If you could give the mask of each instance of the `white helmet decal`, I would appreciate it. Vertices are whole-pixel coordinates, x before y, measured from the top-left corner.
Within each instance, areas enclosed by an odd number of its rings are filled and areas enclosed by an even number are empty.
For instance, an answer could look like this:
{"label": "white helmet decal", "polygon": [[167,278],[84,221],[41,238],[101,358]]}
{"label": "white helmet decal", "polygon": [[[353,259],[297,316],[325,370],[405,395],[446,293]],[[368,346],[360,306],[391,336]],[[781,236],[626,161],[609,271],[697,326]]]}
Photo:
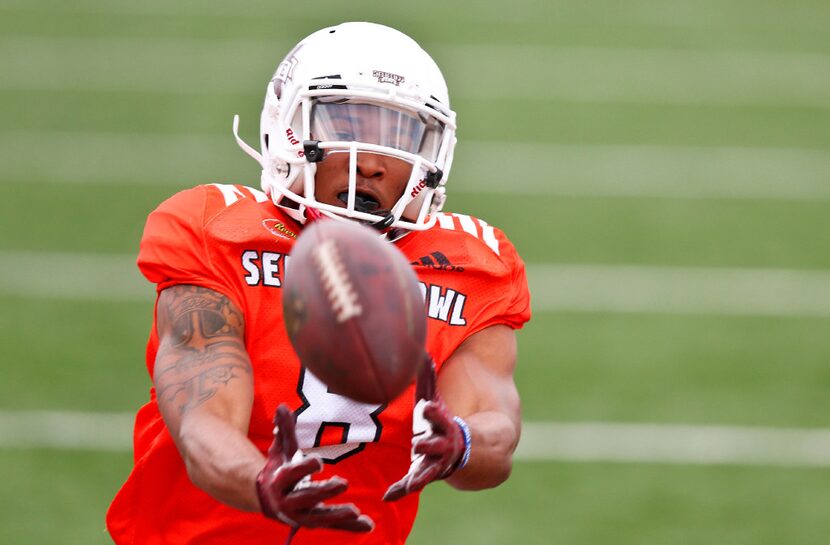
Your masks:
{"label": "white helmet decal", "polygon": [[378,70],[372,70],[372,76],[376,78],[379,83],[390,83],[399,86],[405,81],[405,77],[399,75],[384,71]]}
{"label": "white helmet decal", "polygon": [[[234,119],[234,133],[241,147],[262,166],[262,187],[275,203],[297,220],[305,222],[307,207],[313,208],[330,217],[354,219],[379,226],[421,230],[431,227],[445,200],[445,185],[451,165],[455,143],[455,113],[450,109],[446,84],[439,68],[428,54],[412,39],[396,30],[372,23],[345,23],[312,33],[294,47],[279,65],[267,87],[260,123],[261,154],[237,137],[238,117]],[[397,158],[411,165],[411,173],[401,196],[390,210],[366,210],[355,190],[357,153],[373,153]],[[347,153],[349,157],[349,195],[344,208],[320,202],[314,196],[316,165],[330,153]],[[338,130],[336,119],[344,115],[383,120],[382,131],[367,132]]]}

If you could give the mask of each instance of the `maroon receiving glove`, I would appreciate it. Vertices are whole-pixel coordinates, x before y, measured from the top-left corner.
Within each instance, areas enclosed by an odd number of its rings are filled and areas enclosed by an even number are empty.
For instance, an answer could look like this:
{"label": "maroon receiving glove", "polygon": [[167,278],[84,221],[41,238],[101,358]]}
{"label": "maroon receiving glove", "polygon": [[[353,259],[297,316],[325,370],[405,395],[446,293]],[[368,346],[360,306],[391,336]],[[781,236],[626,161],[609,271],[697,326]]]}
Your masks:
{"label": "maroon receiving glove", "polygon": [[418,491],[434,480],[446,478],[466,464],[470,452],[471,438],[469,428],[461,418],[450,416],[446,406],[436,390],[436,374],[433,360],[429,357],[418,374],[416,385],[416,403],[413,419],[412,461],[409,471],[404,477],[389,488],[384,496],[384,501],[395,501],[412,492]]}
{"label": "maroon receiving glove", "polygon": [[267,462],[256,478],[257,492],[263,514],[293,527],[292,535],[300,527],[337,529],[358,532],[368,532],[374,528],[374,523],[368,516],[362,515],[353,504],[327,504],[321,503],[345,491],[348,485],[346,480],[336,476],[323,481],[312,481],[309,475],[323,470],[322,460],[316,456],[303,457],[298,448],[295,430],[295,418],[285,404],[280,404],[274,416],[275,431],[274,441],[269,449]]}

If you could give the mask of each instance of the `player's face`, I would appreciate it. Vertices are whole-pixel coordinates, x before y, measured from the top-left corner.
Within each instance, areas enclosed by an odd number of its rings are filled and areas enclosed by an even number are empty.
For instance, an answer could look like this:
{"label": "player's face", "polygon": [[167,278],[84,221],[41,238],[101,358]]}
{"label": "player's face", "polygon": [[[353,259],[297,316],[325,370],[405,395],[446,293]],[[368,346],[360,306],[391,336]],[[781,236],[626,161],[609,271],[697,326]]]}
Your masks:
{"label": "player's face", "polygon": [[[425,145],[430,145],[430,154],[439,131],[413,113],[383,105],[348,101],[330,102],[320,101],[313,106],[311,135],[312,139],[347,143],[354,141],[388,147],[414,154],[422,152]],[[390,155],[360,151],[357,155],[356,182],[357,197],[355,207],[359,211],[372,213],[390,210],[401,196],[412,172],[412,164]],[[327,204],[345,207],[348,196],[349,154],[347,150],[328,150],[323,161],[317,164],[316,187],[316,199]]]}
{"label": "player's face", "polygon": [[[389,211],[400,198],[407,183],[412,170],[412,165],[400,159],[375,153],[359,152],[357,156],[356,183],[356,210],[375,214],[379,210]],[[349,167],[349,153],[345,152],[328,153],[322,162],[317,164],[317,172],[315,180],[316,198],[320,202],[345,208],[348,195]]]}

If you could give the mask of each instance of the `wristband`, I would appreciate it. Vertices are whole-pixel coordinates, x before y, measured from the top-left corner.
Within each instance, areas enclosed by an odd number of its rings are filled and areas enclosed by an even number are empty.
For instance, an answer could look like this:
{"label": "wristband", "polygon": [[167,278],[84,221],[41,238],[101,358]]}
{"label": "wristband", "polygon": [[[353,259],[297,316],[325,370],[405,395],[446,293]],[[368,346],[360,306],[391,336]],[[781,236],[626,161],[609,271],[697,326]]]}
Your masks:
{"label": "wristband", "polygon": [[471,449],[472,438],[470,429],[467,423],[461,418],[454,415],[453,419],[460,429],[461,429],[464,441],[464,451],[457,466],[453,470],[457,471],[463,468],[469,460]]}

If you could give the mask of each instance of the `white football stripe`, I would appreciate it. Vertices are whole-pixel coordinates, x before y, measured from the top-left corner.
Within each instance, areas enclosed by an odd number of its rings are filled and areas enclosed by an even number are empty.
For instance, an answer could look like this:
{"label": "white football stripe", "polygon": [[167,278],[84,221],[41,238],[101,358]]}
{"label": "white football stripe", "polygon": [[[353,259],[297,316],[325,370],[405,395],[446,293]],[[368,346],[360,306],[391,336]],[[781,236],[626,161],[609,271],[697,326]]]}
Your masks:
{"label": "white football stripe", "polygon": [[[791,9],[783,4],[772,2],[752,4],[752,10],[740,2],[728,3],[712,0],[689,3],[653,0],[637,3],[635,10],[628,4],[606,3],[601,10],[593,3],[577,2],[557,5],[555,21],[537,19],[537,4],[517,2],[507,9],[500,3],[475,3],[475,9],[460,9],[456,3],[433,4],[428,11],[416,3],[398,3],[387,13],[385,18],[433,24],[437,19],[453,20],[461,11],[464,24],[491,23],[526,25],[542,22],[555,33],[559,26],[582,25],[627,28],[644,26],[643,32],[659,27],[674,29],[739,29],[759,33],[764,37],[771,31],[825,31],[828,14],[821,3],[815,3],[808,9]],[[33,13],[68,14],[171,16],[192,16],[197,9],[199,17],[276,17],[275,21],[284,25],[275,27],[275,35],[295,21],[308,19],[307,5],[303,3],[247,1],[229,3],[222,0],[199,0],[195,2],[171,2],[164,0],[144,0],[140,2],[114,2],[110,0],[75,0],[58,4],[34,2],[27,0],[4,0],[2,10]],[[356,11],[360,12],[363,6],[336,0],[317,0],[315,8],[332,20],[354,20]],[[376,6],[371,4],[372,13],[378,12]]]}
{"label": "white football stripe", "polygon": [[830,153],[817,150],[778,148],[714,147],[637,145],[568,145],[545,143],[460,142],[451,179],[448,186],[449,193],[457,191],[484,193],[569,196],[630,197],[658,197],[686,199],[745,199],[830,200]]}
{"label": "white football stripe", "polygon": [[545,311],[690,314],[750,316],[799,316],[830,317],[830,271],[759,269],[695,268],[633,266],[536,264],[528,266],[528,274],[534,308]]}
{"label": "white football stripe", "polygon": [[87,301],[152,302],[155,296],[154,286],[145,281],[137,269],[134,256],[93,254],[14,252],[0,251],[0,294],[33,299],[43,299]]}
{"label": "white football stripe", "polygon": [[[830,152],[803,149],[632,145],[566,145],[547,143],[534,143],[463,141],[459,146],[449,192],[571,196],[629,197],[660,197],[686,199],[830,200],[830,184],[826,178],[830,168]],[[257,176],[257,165],[238,149],[229,131],[227,135],[40,132],[0,132],[0,148],[8,155],[0,164],[0,182],[5,183],[27,183],[34,176],[58,183],[89,184],[165,184],[202,183],[218,180]],[[44,141],[53,143],[48,162],[43,161],[41,146]]]}
{"label": "white football stripe", "polygon": [[[703,426],[656,424],[627,424],[603,422],[577,423],[553,422],[525,422],[516,458],[520,461],[547,461],[661,463],[716,465],[722,464],[805,467],[830,467],[830,429],[799,429],[721,426]],[[53,411],[2,411],[0,415],[0,448],[41,448],[61,450],[109,451],[129,451],[132,447],[133,413],[100,413]]]}
{"label": "white football stripe", "polygon": [[535,422],[524,424],[522,438],[516,455],[519,460],[603,462],[662,463],[716,465],[724,464],[778,466],[830,467],[830,429],[784,429],[753,427],[648,424]]}
{"label": "white football stripe", "polygon": [[[789,316],[830,317],[830,271],[763,269],[691,268],[642,266],[546,264],[529,264],[528,273],[534,311],[546,312],[643,313],[751,316]],[[154,299],[154,288],[139,275],[133,256],[59,253],[41,253],[0,251],[0,294],[37,299],[148,302]]]}
{"label": "white football stripe", "polygon": [[[656,104],[791,105],[830,109],[830,56],[821,53],[664,48],[613,48],[545,45],[489,44],[434,44],[429,47],[448,76],[454,99],[563,100],[587,103],[616,102],[652,103]],[[112,37],[76,37],[8,36],[0,39],[0,65],[8,67],[0,84],[1,89],[16,89],[116,91],[193,94],[230,92],[251,93],[261,88],[277,63],[294,44],[269,41]]]}
{"label": "white football stripe", "polygon": [[64,450],[125,451],[132,449],[132,430],[134,418],[134,413],[103,413],[52,411],[0,411],[0,448],[44,448]]}

